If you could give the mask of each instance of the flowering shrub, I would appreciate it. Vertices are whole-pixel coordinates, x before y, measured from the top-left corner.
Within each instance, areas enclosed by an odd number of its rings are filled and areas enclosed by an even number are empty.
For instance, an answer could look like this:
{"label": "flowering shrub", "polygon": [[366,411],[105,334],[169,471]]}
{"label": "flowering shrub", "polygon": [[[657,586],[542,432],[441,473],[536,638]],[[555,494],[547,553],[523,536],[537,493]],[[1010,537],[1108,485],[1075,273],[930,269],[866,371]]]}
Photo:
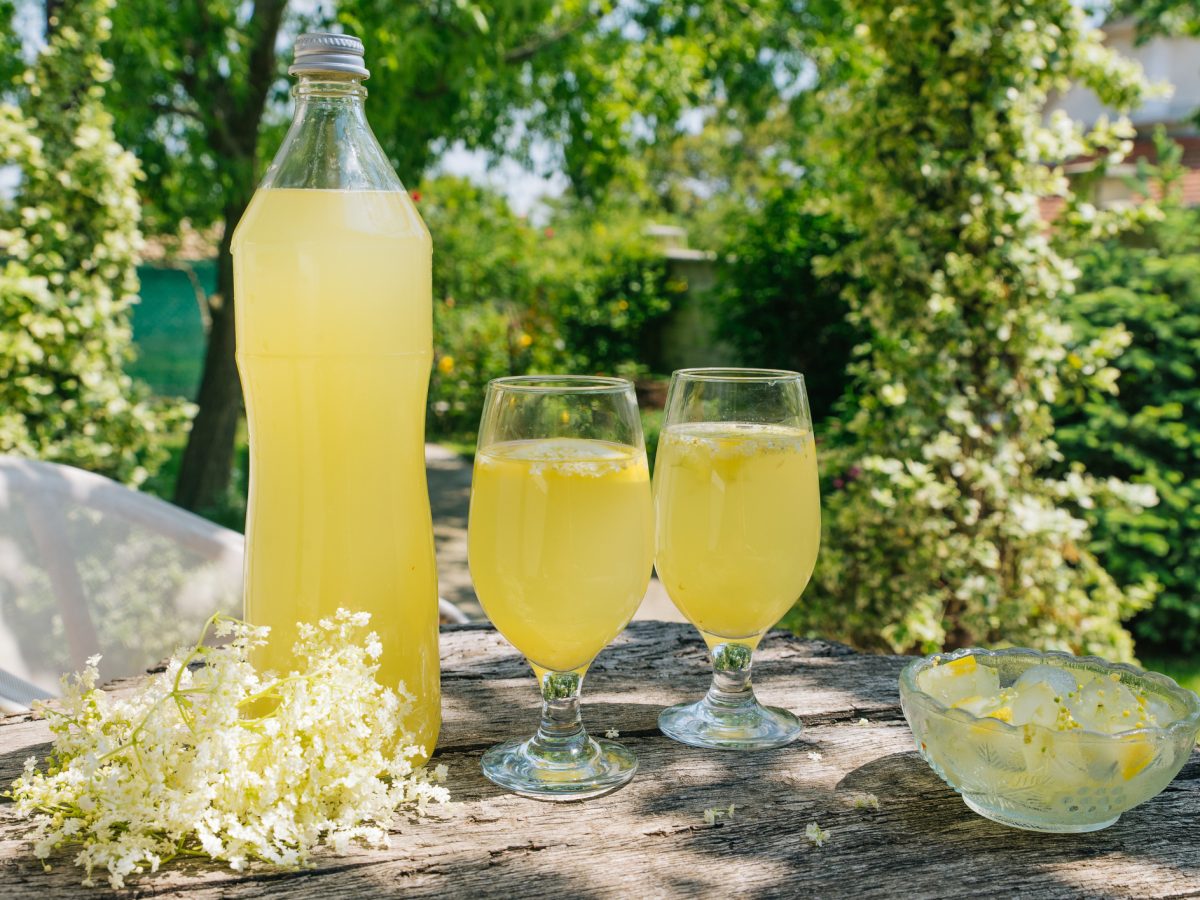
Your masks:
{"label": "flowering shrub", "polygon": [[[844,486],[826,493],[825,539],[814,582],[794,613],[793,624],[869,646],[904,651],[1008,642],[1130,658],[1133,644],[1120,622],[1152,600],[1152,582],[1120,587],[1089,549],[1089,526],[1081,511],[1102,503],[1153,503],[1153,492],[1110,480],[1100,484],[1072,459],[1054,476],[1059,459],[1050,407],[1067,383],[1112,391],[1118,372],[1107,362],[1129,339],[1117,329],[1077,346],[1059,314],[1078,272],[1052,248],[1039,215],[1039,196],[1070,194],[1062,169],[1044,163],[1088,153],[1118,155],[1128,149],[1129,125],[1102,123],[1086,137],[1063,114],[1041,122],[1048,94],[1078,80],[1112,106],[1128,108],[1144,91],[1140,69],[1107,51],[1071,0],[1031,0],[1003,5],[966,0],[898,6],[884,0],[851,0],[861,61],[848,85],[824,97],[831,114],[821,149],[838,186],[829,206],[855,236],[825,267],[852,279],[846,293],[853,323],[869,335],[852,366],[860,405],[847,426],[846,448],[823,463]],[[1076,203],[1070,215],[1090,217],[1094,233],[1112,233],[1121,222]]]}
{"label": "flowering shrub", "polygon": [[404,723],[413,703],[400,685],[399,694],[374,680],[381,648],[375,634],[365,632],[370,615],[339,610],[335,617],[301,627],[295,650],[300,669],[281,677],[267,677],[246,660],[247,652],[264,641],[266,629],[218,618],[216,633],[233,637],[223,648],[196,647],[175,654],[165,669],[127,695],[109,695],[96,688],[96,659],[67,686],[63,701],[44,710],[56,739],[45,772],[30,758],[10,791],[18,813],[34,819],[34,854],[43,861],[64,846],[77,846],[87,885],[97,871],[105,872],[112,887],[121,888],[127,876],[155,870],[176,857],[206,857],[242,871],[253,860],[289,867],[302,865],[320,843],[342,854],[354,843],[386,847],[388,829],[402,805],[421,812],[429,802],[446,802],[444,765],[430,774],[412,764],[424,750],[414,745]]}
{"label": "flowering shrub", "polygon": [[561,357],[553,327],[538,318],[532,310],[514,304],[485,301],[470,305],[459,304],[453,297],[434,302],[434,323],[436,350],[435,363],[430,385],[429,426],[432,433],[451,434],[475,431],[479,424],[487,381],[497,377],[555,370],[554,361]]}
{"label": "flowering shrub", "polygon": [[62,6],[48,45],[22,79],[23,108],[0,103],[0,143],[4,163],[18,166],[22,178],[14,203],[0,208],[0,244],[7,258],[0,270],[0,451],[78,465],[133,484],[141,483],[166,457],[160,434],[181,424],[188,411],[182,405],[152,400],[144,386],[134,383],[122,370],[131,353],[129,316],[138,288],[135,265],[140,246],[137,160],[114,142],[111,116],[101,105],[110,69],[97,48],[108,35],[110,0],[84,0]]}

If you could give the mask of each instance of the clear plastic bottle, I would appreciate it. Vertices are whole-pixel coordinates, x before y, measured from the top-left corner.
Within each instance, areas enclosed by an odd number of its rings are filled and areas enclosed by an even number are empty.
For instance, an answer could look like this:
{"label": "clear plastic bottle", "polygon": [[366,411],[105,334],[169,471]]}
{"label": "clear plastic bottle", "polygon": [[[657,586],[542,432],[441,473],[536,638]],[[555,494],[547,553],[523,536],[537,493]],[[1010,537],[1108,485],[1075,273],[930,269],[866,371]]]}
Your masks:
{"label": "clear plastic bottle", "polygon": [[245,598],[247,620],[272,627],[269,645],[256,662],[281,672],[290,668],[297,621],[314,621],[342,607],[367,611],[384,647],[378,679],[391,686],[402,680],[417,701],[410,719],[414,738],[432,753],[440,723],[437,584],[424,458],[425,402],[432,355],[431,240],[428,231],[366,122],[363,43],[347,35],[305,34],[297,40],[291,74],[297,75],[295,120],[233,236],[237,355],[247,410],[251,454]]}

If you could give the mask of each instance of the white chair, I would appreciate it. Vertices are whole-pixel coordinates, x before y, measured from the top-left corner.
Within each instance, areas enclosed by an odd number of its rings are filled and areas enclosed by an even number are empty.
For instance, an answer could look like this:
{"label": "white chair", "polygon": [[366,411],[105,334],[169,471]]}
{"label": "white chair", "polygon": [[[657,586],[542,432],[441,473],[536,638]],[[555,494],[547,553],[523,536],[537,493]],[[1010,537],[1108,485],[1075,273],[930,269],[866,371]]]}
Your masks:
{"label": "white chair", "polygon": [[[80,670],[92,654],[101,654],[101,680],[139,674],[182,645],[194,641],[202,624],[216,611],[240,616],[244,536],[151,496],[134,491],[101,476],[64,465],[0,456],[0,713],[22,711],[33,700],[57,695],[61,674]],[[448,601],[438,601],[442,623],[464,623],[470,620]]]}
{"label": "white chair", "polygon": [[102,654],[101,677],[106,680],[142,672],[181,645],[194,640],[201,625],[214,612],[240,613],[244,537],[156,498],[129,489],[106,478],[68,466],[0,456],[0,702],[12,709],[28,705],[33,689],[54,697],[62,673],[80,670],[92,654]]}

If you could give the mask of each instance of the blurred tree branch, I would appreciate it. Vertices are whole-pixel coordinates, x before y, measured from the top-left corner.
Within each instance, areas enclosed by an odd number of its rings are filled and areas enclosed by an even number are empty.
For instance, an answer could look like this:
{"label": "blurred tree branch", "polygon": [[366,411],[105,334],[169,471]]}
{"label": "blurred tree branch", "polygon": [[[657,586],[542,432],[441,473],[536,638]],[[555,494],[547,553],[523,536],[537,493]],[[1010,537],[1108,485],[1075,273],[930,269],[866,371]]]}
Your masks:
{"label": "blurred tree branch", "polygon": [[136,152],[145,172],[145,228],[167,234],[186,218],[201,230],[221,221],[226,226],[218,252],[218,289],[212,300],[212,325],[196,419],[181,470],[176,501],[192,509],[213,505],[229,487],[241,393],[233,356],[233,289],[228,240],[286,126],[286,79],[276,50],[304,30],[340,27],[363,38],[371,72],[369,114],[375,133],[402,178],[417,181],[440,150],[454,144],[529,161],[535,141],[552,150],[575,195],[590,202],[617,193],[656,203],[661,179],[679,188],[682,179],[649,170],[670,158],[657,152],[687,134],[685,111],[720,117],[729,152],[738,153],[738,135],[769,119],[783,124],[798,106],[790,86],[806,78],[812,48],[842,27],[834,0],[740,0],[737,8],[722,0],[479,0],[475,2],[343,0],[307,13],[281,0],[122,0],[114,12],[113,36],[105,48],[116,67],[110,95],[119,139]]}
{"label": "blurred tree branch", "polygon": [[1139,42],[1144,42],[1156,36],[1200,36],[1200,0],[1116,0],[1109,9],[1108,20],[1114,21],[1129,17],[1137,24]]}

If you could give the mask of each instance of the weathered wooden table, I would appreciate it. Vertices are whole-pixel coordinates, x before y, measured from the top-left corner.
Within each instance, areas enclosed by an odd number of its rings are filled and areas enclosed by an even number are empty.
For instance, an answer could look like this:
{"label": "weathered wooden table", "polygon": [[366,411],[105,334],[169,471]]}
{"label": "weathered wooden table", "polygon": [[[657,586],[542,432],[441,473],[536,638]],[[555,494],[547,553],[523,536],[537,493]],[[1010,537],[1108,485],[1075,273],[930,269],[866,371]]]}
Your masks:
{"label": "weathered wooden table", "polygon": [[[532,732],[539,707],[534,682],[523,661],[497,633],[482,625],[446,629],[442,636],[445,723],[437,758],[449,766],[455,805],[402,825],[390,851],[361,851],[349,857],[319,856],[315,869],[286,873],[262,870],[239,874],[212,866],[181,864],[132,884],[138,896],[177,893],[192,898],[224,897],[517,896],[523,897],[794,896],[804,897],[1097,896],[1154,897],[1200,896],[1200,754],[1162,795],[1125,815],[1113,828],[1085,836],[1042,835],[1006,829],[974,815],[917,757],[899,706],[896,681],[903,658],[855,654],[843,646],[772,633],[757,654],[756,681],[762,700],[798,711],[808,727],[801,741],[781,750],[749,754],[697,750],[669,741],[655,727],[661,707],[702,694],[710,673],[701,640],[688,625],[637,622],[597,659],[585,686],[585,721],[595,734],[616,727],[642,763],[636,779],[621,792],[584,803],[546,804],[505,794],[483,779],[479,769],[480,753],[497,741]],[[80,873],[65,859],[47,875],[31,857],[9,804],[0,802],[0,898],[80,897]],[[28,755],[46,752],[46,724],[29,717],[0,718],[0,783],[8,784]],[[705,825],[705,809],[736,804],[733,822]],[[810,846],[803,833],[811,821],[830,831],[824,847]],[[864,791],[879,797],[879,810],[854,808],[852,798]]]}

